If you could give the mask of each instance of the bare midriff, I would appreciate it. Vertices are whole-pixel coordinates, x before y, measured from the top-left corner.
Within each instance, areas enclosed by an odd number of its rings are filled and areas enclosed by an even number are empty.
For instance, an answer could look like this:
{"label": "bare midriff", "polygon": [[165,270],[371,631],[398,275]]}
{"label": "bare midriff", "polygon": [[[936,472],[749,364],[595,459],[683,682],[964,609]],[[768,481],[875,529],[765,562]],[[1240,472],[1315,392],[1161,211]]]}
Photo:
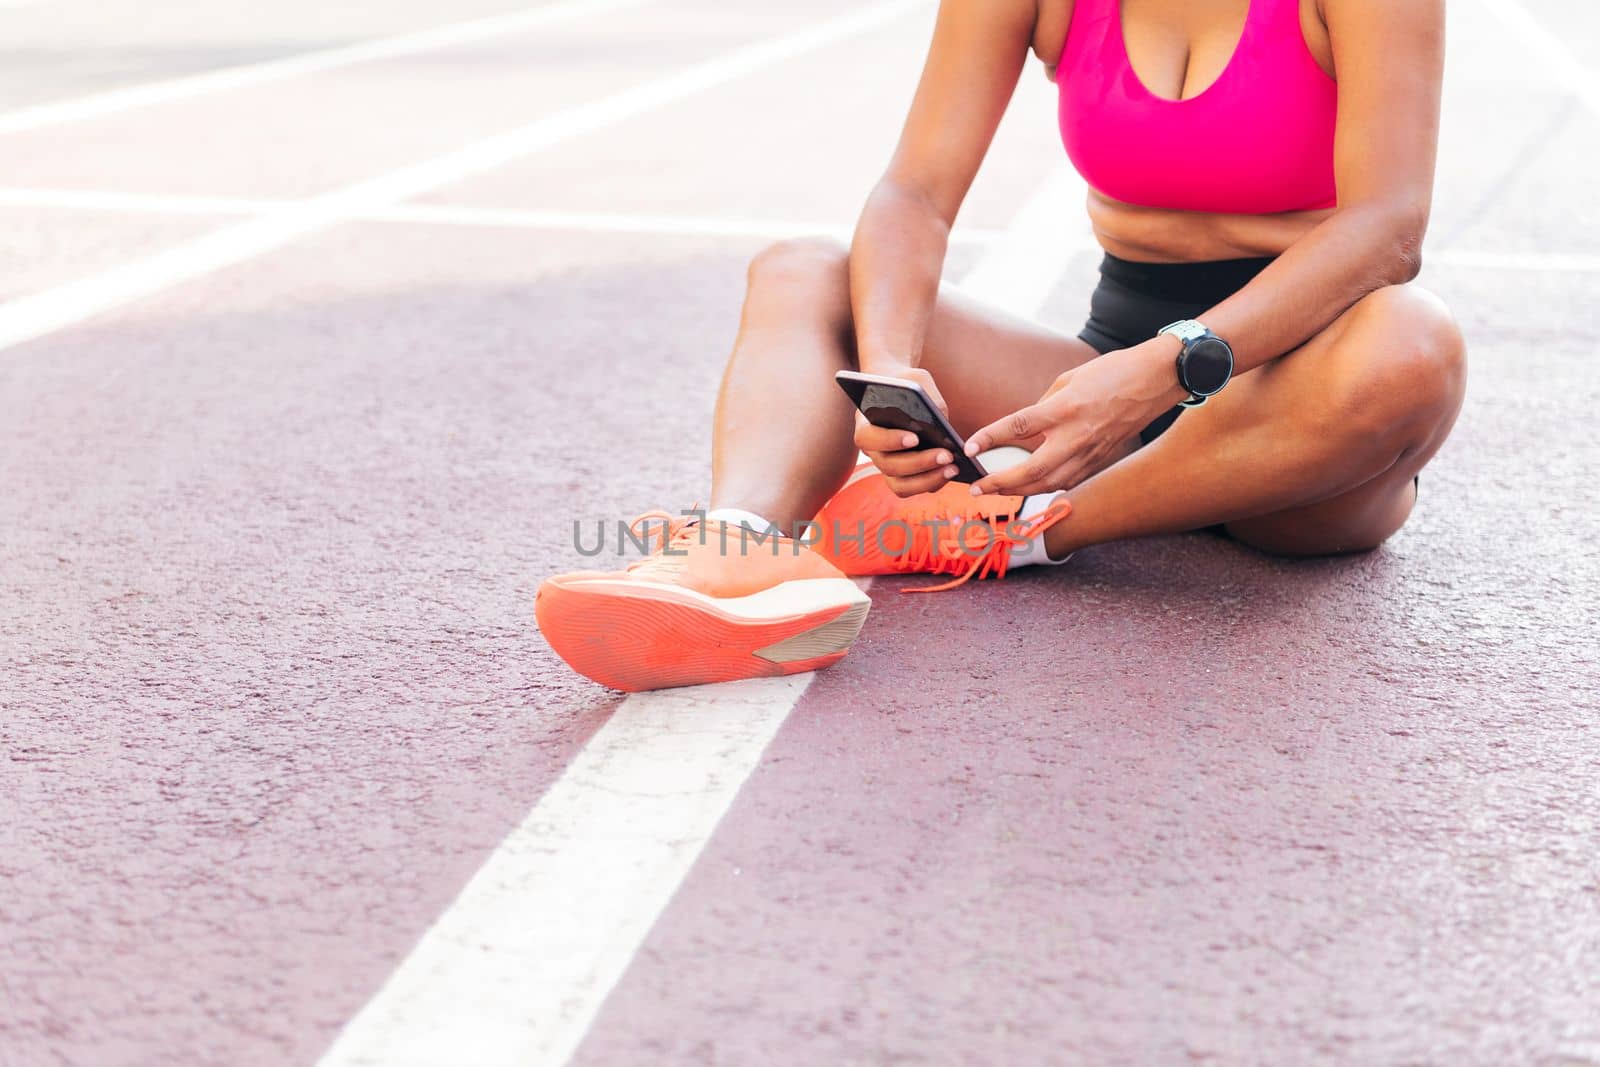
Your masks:
{"label": "bare midriff", "polygon": [[1088,213],[1097,241],[1106,251],[1123,259],[1152,262],[1193,262],[1279,255],[1298,239],[1333,213],[1333,208],[1268,215],[1198,213],[1132,205],[1115,201],[1091,189],[1087,198]]}

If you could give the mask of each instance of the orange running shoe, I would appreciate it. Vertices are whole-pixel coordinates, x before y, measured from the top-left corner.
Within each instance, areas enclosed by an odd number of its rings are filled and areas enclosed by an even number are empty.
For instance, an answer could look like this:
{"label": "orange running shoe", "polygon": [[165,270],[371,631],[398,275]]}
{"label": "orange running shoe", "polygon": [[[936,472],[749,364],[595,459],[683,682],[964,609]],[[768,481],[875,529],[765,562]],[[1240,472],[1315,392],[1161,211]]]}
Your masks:
{"label": "orange running shoe", "polygon": [[825,669],[844,657],[871,608],[869,597],[822,556],[794,540],[773,536],[758,538],[741,528],[717,522],[695,524],[656,511],[634,520],[633,529],[657,519],[661,525],[645,529],[662,540],[661,549],[617,572],[587,571],[555,576],[542,583],[536,592],[535,611],[539,628],[555,652],[574,670],[603,685],[630,692]]}
{"label": "orange running shoe", "polygon": [[965,483],[949,483],[938,491],[908,498],[897,497],[871,462],[862,462],[845,485],[815,517],[821,539],[816,550],[845,573],[854,576],[925,573],[958,575],[953,581],[929,587],[907,588],[901,592],[934,592],[960,585],[973,578],[1005,577],[1013,549],[1028,542],[1070,514],[1070,504],[1062,499],[1026,522],[1016,520],[1026,497],[989,494],[974,497]]}

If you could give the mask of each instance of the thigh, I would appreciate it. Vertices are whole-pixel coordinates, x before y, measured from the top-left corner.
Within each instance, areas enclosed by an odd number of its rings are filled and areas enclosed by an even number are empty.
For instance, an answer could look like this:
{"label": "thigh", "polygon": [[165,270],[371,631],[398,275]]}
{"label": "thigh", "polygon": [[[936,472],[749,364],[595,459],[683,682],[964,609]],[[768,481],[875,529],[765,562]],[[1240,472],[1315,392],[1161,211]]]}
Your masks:
{"label": "thigh", "polygon": [[1408,475],[1398,466],[1359,486],[1324,501],[1222,525],[1221,531],[1228,537],[1274,555],[1297,557],[1326,556],[1368,551],[1379,546],[1405,524],[1418,496],[1417,475]]}
{"label": "thigh", "polygon": [[1096,350],[1080,339],[987,306],[948,284],[941,288],[925,340],[921,365],[933,376],[950,407],[950,420],[963,437],[1037,400],[1060,374],[1097,356]]}
{"label": "thigh", "polygon": [[[1441,301],[1414,283],[1372,293],[1299,349],[1239,379],[1197,414],[1217,420],[1216,433],[1251,420],[1278,417],[1284,427],[1284,448],[1292,447],[1292,435],[1313,432],[1329,440],[1349,439],[1353,457],[1367,441],[1387,440],[1384,465],[1376,469],[1330,464],[1314,483],[1299,488],[1310,497],[1303,503],[1226,523],[1228,535],[1262,550],[1285,555],[1321,555],[1365,550],[1378,546],[1406,522],[1417,498],[1417,476],[1446,440],[1461,405],[1465,379],[1462,337]],[[1281,419],[1284,412],[1298,413],[1291,419]]]}

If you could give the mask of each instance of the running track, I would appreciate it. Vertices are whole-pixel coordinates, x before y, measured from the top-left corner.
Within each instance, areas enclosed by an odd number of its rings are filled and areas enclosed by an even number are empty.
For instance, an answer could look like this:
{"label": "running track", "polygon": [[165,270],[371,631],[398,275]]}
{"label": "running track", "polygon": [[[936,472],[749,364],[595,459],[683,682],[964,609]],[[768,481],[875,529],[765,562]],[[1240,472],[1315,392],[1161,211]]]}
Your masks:
{"label": "running track", "polygon": [[[1270,1063],[1600,1064],[1600,739],[1597,735],[1595,325],[1600,299],[1600,20],[1579,0],[1456,0],[1444,144],[1426,279],[1462,317],[1474,359],[1468,406],[1404,534],[1370,557],[1290,566],[1199,536],[1087,551],[1068,568],[930,598],[899,598],[886,580],[858,649],[839,669],[808,680],[622,700],[564,672],[532,629],[531,592],[542,575],[579,564],[570,524],[689,504],[704,491],[708,415],[749,255],[774,235],[848,227],[898,128],[930,19],[926,3],[568,0],[512,11],[484,0],[338,5],[0,3],[8,59],[0,81],[0,1064],[45,1064]],[[999,302],[1075,327],[1095,265],[1051,132],[1049,91],[1034,71],[959,224],[950,274]]]}

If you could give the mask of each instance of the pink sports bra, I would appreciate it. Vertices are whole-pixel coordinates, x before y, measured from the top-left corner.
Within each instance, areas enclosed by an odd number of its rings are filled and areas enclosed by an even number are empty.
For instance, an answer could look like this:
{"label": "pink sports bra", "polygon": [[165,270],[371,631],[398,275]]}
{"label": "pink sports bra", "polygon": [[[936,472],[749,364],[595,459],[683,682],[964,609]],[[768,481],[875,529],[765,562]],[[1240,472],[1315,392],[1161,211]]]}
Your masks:
{"label": "pink sports bra", "polygon": [[1244,29],[1231,59],[1216,82],[1195,97],[1176,102],[1150,93],[1132,67],[1122,33],[1121,0],[1076,0],[1058,72],[1060,132],[1069,157],[1089,185],[1109,198],[1131,204],[1198,212],[1268,214],[1335,206],[1333,156],[1337,87],[1306,47],[1300,24],[1298,0],[1250,0]]}

